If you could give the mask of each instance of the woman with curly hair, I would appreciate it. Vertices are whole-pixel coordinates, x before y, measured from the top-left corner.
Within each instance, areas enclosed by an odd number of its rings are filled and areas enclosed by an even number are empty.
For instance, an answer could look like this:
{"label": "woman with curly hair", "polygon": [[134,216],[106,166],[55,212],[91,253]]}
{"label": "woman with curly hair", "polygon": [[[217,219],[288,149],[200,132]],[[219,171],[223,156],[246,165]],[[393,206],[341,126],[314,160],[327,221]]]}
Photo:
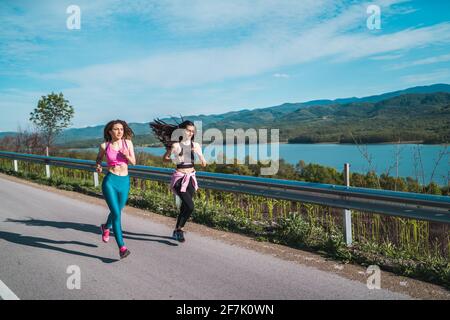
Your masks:
{"label": "woman with curly hair", "polygon": [[[203,168],[207,165],[199,143],[193,141],[195,134],[195,127],[193,122],[187,120],[177,125],[169,124],[156,118],[155,120],[149,124],[154,133],[167,149],[162,159],[167,162],[173,161],[176,165],[176,169],[173,174],[171,180],[170,187],[173,193],[181,199],[181,205],[175,228],[173,232],[173,238],[181,242],[185,242],[184,232],[183,228],[192,213],[194,209],[193,197],[195,192],[198,188],[194,166],[194,155],[195,153],[198,157]],[[172,161],[171,155],[175,155]]]}
{"label": "woman with curly hair", "polygon": [[114,233],[115,239],[119,248],[119,255],[121,259],[127,257],[130,253],[124,243],[122,235],[121,218],[121,212],[127,202],[130,186],[130,181],[128,173],[128,164],[136,165],[136,162],[133,144],[131,140],[134,134],[132,130],[125,121],[119,120],[112,120],[104,127],[104,138],[105,142],[100,145],[99,152],[96,160],[97,164],[96,172],[102,173],[102,160],[106,154],[107,162],[108,172],[102,183],[102,191],[110,211],[106,223],[101,225],[102,240],[108,243],[110,230],[112,228]]}

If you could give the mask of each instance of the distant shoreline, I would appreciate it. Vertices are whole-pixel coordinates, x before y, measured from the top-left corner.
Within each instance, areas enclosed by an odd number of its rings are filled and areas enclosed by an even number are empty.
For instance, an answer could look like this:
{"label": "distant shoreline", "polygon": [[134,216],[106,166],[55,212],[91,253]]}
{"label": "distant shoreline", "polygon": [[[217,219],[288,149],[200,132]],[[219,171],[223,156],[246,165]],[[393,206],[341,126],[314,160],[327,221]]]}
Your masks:
{"label": "distant shoreline", "polygon": [[[321,145],[325,144],[342,145],[386,145],[390,144],[394,145],[396,144],[400,145],[407,144],[431,145],[444,146],[449,144],[443,143],[425,143],[422,141],[410,141],[392,142],[388,142],[366,143],[351,143],[329,142],[324,142],[306,143],[308,142],[300,143],[291,143],[284,141],[280,141],[279,144],[294,145]],[[163,147],[164,147],[161,143],[161,145],[136,145],[136,147],[158,148]],[[245,143],[245,145],[250,145],[247,143]]]}

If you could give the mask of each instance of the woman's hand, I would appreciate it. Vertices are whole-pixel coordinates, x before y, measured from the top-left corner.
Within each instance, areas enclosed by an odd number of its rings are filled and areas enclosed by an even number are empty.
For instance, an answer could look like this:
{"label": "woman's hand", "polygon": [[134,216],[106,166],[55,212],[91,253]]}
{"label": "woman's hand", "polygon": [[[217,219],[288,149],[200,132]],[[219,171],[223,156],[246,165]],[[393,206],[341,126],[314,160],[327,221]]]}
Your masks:
{"label": "woman's hand", "polygon": [[106,143],[102,143],[99,148],[99,150],[96,161],[96,171],[97,173],[101,173],[102,171],[102,165],[101,167],[102,160],[105,154],[106,150]]}
{"label": "woman's hand", "polygon": [[164,155],[163,156],[163,162],[171,162],[171,159],[172,147],[166,147],[166,151]]}
{"label": "woman's hand", "polygon": [[131,157],[130,152],[128,149],[124,149],[119,152],[129,161],[131,161],[130,158]]}
{"label": "woman's hand", "polygon": [[136,161],[133,144],[131,140],[126,140],[127,142],[128,147],[125,149],[124,147],[121,151],[120,149],[120,154],[122,154],[122,156],[126,158],[130,165],[136,165]]}
{"label": "woman's hand", "polygon": [[193,150],[197,155],[200,161],[202,167],[206,167],[207,165],[207,163],[203,155],[202,150],[199,144],[195,142],[194,145],[194,150]]}

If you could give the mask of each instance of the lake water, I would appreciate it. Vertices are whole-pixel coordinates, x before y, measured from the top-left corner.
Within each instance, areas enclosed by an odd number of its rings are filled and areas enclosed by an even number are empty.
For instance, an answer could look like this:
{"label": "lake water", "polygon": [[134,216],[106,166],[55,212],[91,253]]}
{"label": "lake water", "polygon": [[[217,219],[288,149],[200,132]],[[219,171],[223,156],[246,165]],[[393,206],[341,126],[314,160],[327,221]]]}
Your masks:
{"label": "lake water", "polygon": [[[428,184],[433,174],[433,181],[441,185],[447,185],[450,174],[450,166],[449,147],[442,145],[392,144],[375,144],[360,146],[349,144],[279,144],[279,157],[290,163],[296,165],[301,159],[307,163],[313,163],[333,167],[342,172],[345,163],[350,163],[351,172],[365,173],[372,169],[379,174],[388,172],[392,176],[396,177],[396,162],[398,157],[398,176],[403,177],[410,176]],[[276,157],[276,153],[273,145],[262,145],[262,150],[268,149],[264,156],[258,156],[259,149],[254,145],[242,146],[238,155],[235,147],[224,148],[223,153],[233,157],[243,160],[253,147],[252,158],[262,160]],[[135,151],[142,151],[158,156],[162,156],[166,150],[162,147],[137,147]],[[221,151],[211,152],[211,147],[205,146],[210,149],[204,150],[207,161],[215,160]]]}

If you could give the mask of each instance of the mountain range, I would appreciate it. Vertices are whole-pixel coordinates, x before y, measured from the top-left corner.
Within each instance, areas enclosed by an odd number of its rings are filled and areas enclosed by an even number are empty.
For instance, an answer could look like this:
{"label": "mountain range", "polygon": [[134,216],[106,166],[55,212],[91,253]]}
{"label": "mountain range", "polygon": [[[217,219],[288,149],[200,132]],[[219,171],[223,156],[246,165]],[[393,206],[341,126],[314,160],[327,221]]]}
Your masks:
{"label": "mountain range", "polygon": [[[280,128],[280,141],[295,143],[336,142],[340,143],[371,142],[418,141],[432,143],[440,143],[449,141],[450,119],[450,84],[435,84],[428,86],[419,86],[372,96],[343,98],[332,100],[316,100],[298,103],[286,103],[271,107],[252,109],[246,109],[219,114],[205,115],[185,115],[184,118],[193,121],[202,121],[204,130],[213,127],[223,130],[227,128],[256,128]],[[102,139],[104,124],[92,127],[67,129],[58,137],[57,144],[81,147],[89,145],[96,145]],[[154,144],[158,142],[150,131],[148,123],[129,123],[136,135],[136,144]],[[15,134],[2,132],[0,137]],[[170,122],[174,119],[163,119]]]}

